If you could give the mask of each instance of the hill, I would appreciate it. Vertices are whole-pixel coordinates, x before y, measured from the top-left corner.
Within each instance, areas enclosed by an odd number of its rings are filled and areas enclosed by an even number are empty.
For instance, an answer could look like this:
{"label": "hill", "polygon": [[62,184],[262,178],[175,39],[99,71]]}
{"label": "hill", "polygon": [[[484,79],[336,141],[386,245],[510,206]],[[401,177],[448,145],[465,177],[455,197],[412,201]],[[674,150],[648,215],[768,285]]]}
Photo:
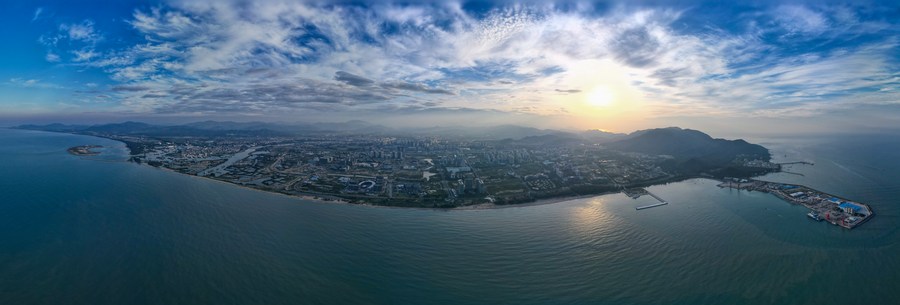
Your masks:
{"label": "hill", "polygon": [[696,130],[669,127],[656,129],[643,130],[632,133],[622,139],[605,144],[609,148],[625,152],[634,152],[655,155],[665,155],[672,156],[673,160],[666,165],[670,169],[683,173],[692,174],[731,167],[736,159],[759,159],[768,161],[772,158],[769,152],[765,147],[747,142],[741,139],[734,140],[718,139]]}

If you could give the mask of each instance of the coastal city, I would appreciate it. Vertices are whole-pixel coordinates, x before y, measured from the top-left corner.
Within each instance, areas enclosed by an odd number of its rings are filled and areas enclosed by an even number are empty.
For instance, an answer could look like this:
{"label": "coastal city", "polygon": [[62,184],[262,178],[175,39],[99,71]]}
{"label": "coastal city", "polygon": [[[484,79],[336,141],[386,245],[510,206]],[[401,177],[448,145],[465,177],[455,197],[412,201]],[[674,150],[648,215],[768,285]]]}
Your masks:
{"label": "coastal city", "polygon": [[[875,213],[868,205],[803,186],[752,179],[772,171],[795,174],[782,166],[815,164],[804,161],[774,163],[766,147],[739,140],[715,139],[699,131],[679,128],[661,128],[638,131],[631,134],[606,134],[601,138],[556,131],[547,134],[500,138],[456,135],[391,135],[385,132],[296,131],[289,133],[252,129],[215,130],[210,127],[181,127],[178,133],[160,132],[165,128],[133,122],[85,127],[49,125],[21,127],[28,129],[66,129],[70,132],[100,136],[125,143],[130,152],[129,161],[190,175],[222,181],[249,188],[318,200],[384,206],[431,208],[487,208],[495,206],[564,200],[576,197],[621,192],[634,199],[646,195],[654,199],[655,203],[634,207],[638,210],[667,206],[669,202],[644,187],[695,178],[718,179],[720,187],[770,193],[790,203],[809,208],[809,218],[852,229],[871,219]],[[70,154],[85,156],[96,155],[97,144],[70,147]]]}
{"label": "coastal city", "polygon": [[407,138],[358,136],[248,139],[193,139],[163,140],[145,137],[113,136],[129,144],[133,151],[132,161],[258,189],[300,196],[310,196],[325,200],[337,200],[378,205],[427,207],[455,207],[479,204],[515,204],[545,198],[601,193],[619,190],[624,188],[665,182],[679,176],[661,169],[660,164],[672,157],[613,151],[598,145],[534,146],[496,141],[449,140],[436,137],[411,137]]}

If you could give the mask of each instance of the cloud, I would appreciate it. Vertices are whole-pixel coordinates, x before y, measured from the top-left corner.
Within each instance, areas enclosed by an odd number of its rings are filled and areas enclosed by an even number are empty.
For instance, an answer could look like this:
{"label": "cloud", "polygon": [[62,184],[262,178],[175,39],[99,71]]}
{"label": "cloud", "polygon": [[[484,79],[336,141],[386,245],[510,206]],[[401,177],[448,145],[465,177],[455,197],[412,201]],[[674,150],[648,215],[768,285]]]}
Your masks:
{"label": "cloud", "polygon": [[94,22],[88,19],[86,19],[80,23],[66,24],[62,24],[59,26],[59,30],[64,33],[69,40],[85,42],[97,42],[102,38],[99,33],[94,30]]}
{"label": "cloud", "polygon": [[12,78],[14,79],[10,79],[10,83],[21,85],[26,87],[30,87],[35,85],[39,83],[40,82],[36,79],[30,79]]}
{"label": "cloud", "polygon": [[31,22],[33,22],[37,20],[41,15],[42,11],[43,13],[43,8],[41,7],[37,7],[39,8],[36,8],[33,14],[33,19],[32,17]]}
{"label": "cloud", "polygon": [[782,5],[775,9],[774,15],[777,22],[790,34],[815,34],[823,32],[830,27],[828,19],[823,15],[804,6],[796,5]]}
{"label": "cloud", "polygon": [[45,57],[45,60],[49,62],[58,62],[60,61],[60,57],[56,54],[51,52],[48,52]]}
{"label": "cloud", "polygon": [[735,116],[787,116],[808,115],[865,104],[898,103],[898,82],[898,27],[894,20],[866,17],[878,14],[860,7],[784,5],[759,7],[748,11],[723,13],[723,20],[711,19],[704,9],[666,5],[619,4],[600,10],[588,4],[568,5],[557,3],[494,4],[480,11],[467,11],[465,5],[445,1],[405,5],[373,2],[367,5],[322,4],[275,0],[251,3],[227,0],[210,2],[184,1],[134,11],[128,20],[134,40],[104,39],[92,21],[60,25],[57,31],[38,39],[50,49],[46,59],[105,72],[115,84],[109,88],[125,110],[150,113],[216,113],[295,114],[310,111],[421,111],[437,107],[545,115],[582,114],[576,88],[610,87],[632,112],[651,117],[698,115]]}
{"label": "cloud", "polygon": [[661,47],[660,43],[657,38],[651,35],[646,28],[635,28],[626,30],[618,34],[614,41],[612,51],[618,59],[631,66],[640,68],[655,64]]}
{"label": "cloud", "polygon": [[349,85],[360,87],[369,86],[375,83],[374,81],[366,78],[342,71],[336,71],[334,79],[336,80],[345,83]]}
{"label": "cloud", "polygon": [[[95,50],[90,49],[86,49],[84,50],[77,50],[71,51],[71,52],[74,56],[72,60],[76,62],[83,62],[91,60],[93,58],[97,57],[99,54],[94,51]],[[57,59],[58,61],[58,56]]]}
{"label": "cloud", "polygon": [[146,91],[150,89],[150,88],[146,86],[132,85],[119,85],[111,87],[113,88],[110,89],[113,91],[123,92],[121,91],[130,92]]}
{"label": "cloud", "polygon": [[380,86],[384,88],[388,88],[395,89],[418,92],[433,94],[455,95],[455,93],[451,91],[443,89],[435,88],[428,87],[424,85],[419,83],[401,82],[389,82],[387,83],[382,83]]}
{"label": "cloud", "polygon": [[[59,54],[71,54],[70,60],[79,63],[84,63],[103,55],[95,50],[98,42],[102,41],[103,37],[94,27],[94,22],[88,19],[78,23],[62,23],[58,25],[56,31],[42,35],[38,38],[38,42],[49,48],[44,59],[49,62],[60,62],[64,59]],[[38,18],[43,9],[39,7],[35,14],[35,18]]]}
{"label": "cloud", "polygon": [[48,82],[44,82],[39,79],[29,78],[22,78],[16,77],[8,80],[8,84],[20,87],[27,88],[53,89],[67,89],[59,84]]}

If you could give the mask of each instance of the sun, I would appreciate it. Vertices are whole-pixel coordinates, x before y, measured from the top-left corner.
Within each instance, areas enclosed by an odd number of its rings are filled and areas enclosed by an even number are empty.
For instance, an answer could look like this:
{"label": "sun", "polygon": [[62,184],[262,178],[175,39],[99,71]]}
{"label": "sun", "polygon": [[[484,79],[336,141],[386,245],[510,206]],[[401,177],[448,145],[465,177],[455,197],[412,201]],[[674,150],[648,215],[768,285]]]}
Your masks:
{"label": "sun", "polygon": [[611,105],[614,99],[613,93],[605,86],[598,86],[588,93],[586,97],[586,102],[590,105],[596,107],[606,107]]}

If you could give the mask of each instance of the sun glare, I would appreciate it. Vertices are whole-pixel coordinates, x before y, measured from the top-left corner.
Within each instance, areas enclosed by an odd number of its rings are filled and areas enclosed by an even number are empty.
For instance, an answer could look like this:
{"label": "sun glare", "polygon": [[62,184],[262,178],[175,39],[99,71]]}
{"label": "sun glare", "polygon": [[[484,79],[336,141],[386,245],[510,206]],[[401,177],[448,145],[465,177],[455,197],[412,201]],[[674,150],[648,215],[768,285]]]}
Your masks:
{"label": "sun glare", "polygon": [[586,102],[592,106],[599,107],[606,107],[610,105],[613,101],[614,96],[610,90],[605,87],[602,86],[594,88],[586,97]]}

